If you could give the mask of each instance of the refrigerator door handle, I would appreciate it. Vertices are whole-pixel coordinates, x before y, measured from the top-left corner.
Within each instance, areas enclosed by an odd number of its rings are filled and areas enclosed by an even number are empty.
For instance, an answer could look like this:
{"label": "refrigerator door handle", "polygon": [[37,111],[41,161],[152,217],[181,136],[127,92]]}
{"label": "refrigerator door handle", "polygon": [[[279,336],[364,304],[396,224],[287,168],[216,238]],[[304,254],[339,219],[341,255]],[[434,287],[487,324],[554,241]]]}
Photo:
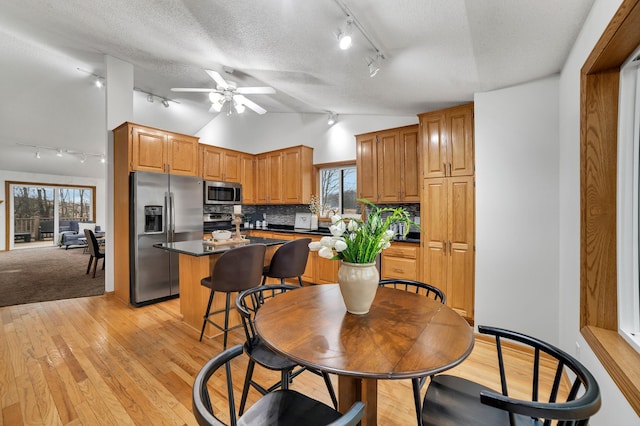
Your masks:
{"label": "refrigerator door handle", "polygon": [[175,231],[175,203],[174,196],[173,192],[169,192],[170,208],[170,226],[171,240],[174,241]]}
{"label": "refrigerator door handle", "polygon": [[170,232],[171,228],[171,219],[170,212],[171,206],[170,201],[169,192],[165,192],[164,199],[164,205],[165,229],[162,231],[168,234]]}

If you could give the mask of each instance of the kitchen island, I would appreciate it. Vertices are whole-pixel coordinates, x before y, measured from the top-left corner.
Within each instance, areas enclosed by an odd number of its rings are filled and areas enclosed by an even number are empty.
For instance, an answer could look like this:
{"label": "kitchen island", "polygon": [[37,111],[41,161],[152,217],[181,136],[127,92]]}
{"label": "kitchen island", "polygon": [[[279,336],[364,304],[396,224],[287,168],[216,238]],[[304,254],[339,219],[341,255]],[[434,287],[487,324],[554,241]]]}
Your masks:
{"label": "kitchen island", "polygon": [[[197,240],[168,243],[154,244],[156,248],[179,253],[180,311],[184,322],[199,332],[202,326],[203,318],[210,293],[210,289],[201,285],[201,279],[210,276],[213,267],[223,253],[233,248],[254,244],[265,244],[267,248],[265,255],[265,264],[267,266],[278,247],[286,242],[285,240],[256,237],[250,237],[248,243],[221,245],[213,245],[202,240]],[[225,303],[225,293],[215,293],[211,311],[224,309]],[[207,323],[205,330],[205,337],[212,337],[223,332]],[[229,316],[230,325],[240,324],[240,318],[235,309],[232,309]],[[222,321],[216,317],[215,321]]]}

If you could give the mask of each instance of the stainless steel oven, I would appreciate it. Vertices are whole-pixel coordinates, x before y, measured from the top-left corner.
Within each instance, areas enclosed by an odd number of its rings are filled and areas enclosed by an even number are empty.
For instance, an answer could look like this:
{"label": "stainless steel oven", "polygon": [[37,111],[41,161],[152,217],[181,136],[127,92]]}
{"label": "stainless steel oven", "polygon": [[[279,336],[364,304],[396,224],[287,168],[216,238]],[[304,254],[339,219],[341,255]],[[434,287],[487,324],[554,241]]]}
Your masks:
{"label": "stainless steel oven", "polygon": [[204,187],[204,205],[227,204],[242,204],[242,189],[241,184],[237,183],[206,181]]}

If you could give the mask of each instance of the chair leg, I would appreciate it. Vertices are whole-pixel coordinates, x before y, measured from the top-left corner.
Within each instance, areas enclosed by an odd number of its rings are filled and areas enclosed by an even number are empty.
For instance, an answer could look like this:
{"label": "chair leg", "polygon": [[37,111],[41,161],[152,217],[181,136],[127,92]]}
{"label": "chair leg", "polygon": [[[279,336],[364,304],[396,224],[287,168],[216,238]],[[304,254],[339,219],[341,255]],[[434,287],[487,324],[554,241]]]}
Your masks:
{"label": "chair leg", "polygon": [[96,256],[94,259],[93,274],[92,278],[95,278],[97,267],[99,259]]}
{"label": "chair leg", "polygon": [[301,276],[298,276],[298,279],[300,287],[303,287],[303,283],[302,278]]}
{"label": "chair leg", "polygon": [[209,315],[212,302],[214,296],[214,292],[215,291],[211,290],[205,314],[203,323],[199,340],[202,341],[203,336],[207,322]]}
{"label": "chair leg", "polygon": [[325,372],[322,372],[322,375],[328,390],[331,399],[335,409],[337,410],[338,408],[338,404],[336,396],[329,374]]}
{"label": "chair leg", "polygon": [[419,378],[413,378],[412,381],[412,385],[414,396],[415,409],[416,409],[417,422],[418,426],[422,425],[421,424],[421,410],[420,387],[420,383],[421,379]]}
{"label": "chair leg", "polygon": [[263,277],[261,285],[265,285],[265,284],[267,277],[266,275],[263,275]]}
{"label": "chair leg", "polygon": [[282,370],[281,373],[281,382],[280,389],[285,390],[289,389],[290,371],[291,370]]}
{"label": "chair leg", "polygon": [[93,256],[91,254],[90,257],[87,269],[86,274],[89,274],[91,266],[93,260]]}
{"label": "chair leg", "polygon": [[245,378],[239,410],[239,416],[243,415],[248,394],[253,373],[255,365],[255,363],[250,357]]}
{"label": "chair leg", "polygon": [[224,321],[223,342],[223,350],[226,350],[227,346],[228,335],[229,325],[228,326],[229,321],[230,299],[231,293],[227,292],[226,291],[225,316]]}

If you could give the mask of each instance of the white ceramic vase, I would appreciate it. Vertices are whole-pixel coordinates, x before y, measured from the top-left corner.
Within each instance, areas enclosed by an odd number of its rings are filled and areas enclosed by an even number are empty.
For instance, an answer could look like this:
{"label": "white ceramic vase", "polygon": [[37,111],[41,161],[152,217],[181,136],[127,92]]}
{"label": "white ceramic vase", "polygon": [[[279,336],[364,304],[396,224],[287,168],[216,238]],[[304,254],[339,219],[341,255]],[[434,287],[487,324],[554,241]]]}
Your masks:
{"label": "white ceramic vase", "polygon": [[367,314],[375,297],[379,281],[379,274],[375,263],[362,264],[352,263],[342,261],[338,273],[338,281],[340,289],[347,311],[352,314],[361,315]]}

